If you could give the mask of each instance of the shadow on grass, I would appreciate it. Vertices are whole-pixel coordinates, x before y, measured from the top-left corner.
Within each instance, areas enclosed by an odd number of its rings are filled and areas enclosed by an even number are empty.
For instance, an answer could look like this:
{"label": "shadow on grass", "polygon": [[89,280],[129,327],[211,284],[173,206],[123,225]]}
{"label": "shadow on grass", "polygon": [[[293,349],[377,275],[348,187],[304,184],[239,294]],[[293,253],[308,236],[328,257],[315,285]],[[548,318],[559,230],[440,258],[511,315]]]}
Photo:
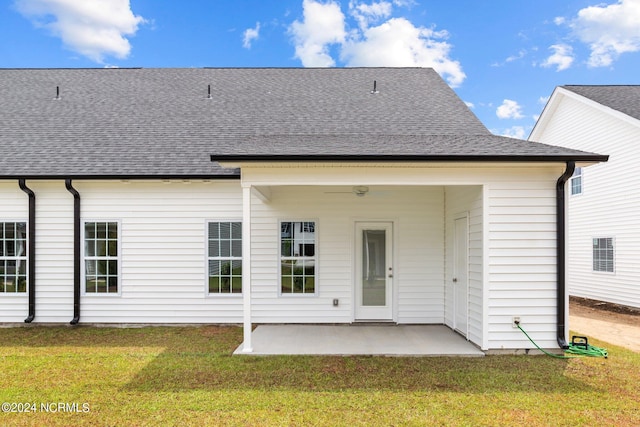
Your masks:
{"label": "shadow on grass", "polygon": [[540,356],[490,356],[482,358],[414,357],[267,356],[263,357],[230,355],[242,340],[242,329],[235,327],[202,326],[196,327],[102,328],[86,327],[73,328],[55,327],[43,327],[0,329],[0,349],[4,346],[40,347],[37,352],[46,354],[47,347],[67,348],[70,355],[82,353],[84,347],[115,347],[132,354],[151,348],[159,349],[160,353],[133,375],[131,380],[121,388],[125,391],[146,391],[150,392],[200,390],[259,390],[292,389],[299,391],[322,391],[369,390],[477,393],[512,392],[572,393],[588,390],[594,387],[566,376],[567,361]]}

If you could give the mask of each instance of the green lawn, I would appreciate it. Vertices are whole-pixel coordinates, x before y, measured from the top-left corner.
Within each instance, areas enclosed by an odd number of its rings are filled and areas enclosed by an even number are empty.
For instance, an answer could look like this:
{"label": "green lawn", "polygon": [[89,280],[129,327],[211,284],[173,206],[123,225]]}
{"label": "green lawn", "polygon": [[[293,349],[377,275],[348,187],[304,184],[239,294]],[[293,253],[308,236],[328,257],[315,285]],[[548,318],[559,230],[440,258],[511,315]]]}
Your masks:
{"label": "green lawn", "polygon": [[409,425],[468,426],[559,426],[593,425],[639,426],[640,420],[640,354],[593,341],[609,349],[609,359],[588,358],[561,360],[543,356],[494,356],[475,358],[296,357],[230,356],[243,336],[239,327],[156,327],[146,328],[40,327],[0,328],[0,401],[32,405],[29,413],[0,413],[0,425],[75,426],[235,425],[248,426],[272,425],[391,426]]}

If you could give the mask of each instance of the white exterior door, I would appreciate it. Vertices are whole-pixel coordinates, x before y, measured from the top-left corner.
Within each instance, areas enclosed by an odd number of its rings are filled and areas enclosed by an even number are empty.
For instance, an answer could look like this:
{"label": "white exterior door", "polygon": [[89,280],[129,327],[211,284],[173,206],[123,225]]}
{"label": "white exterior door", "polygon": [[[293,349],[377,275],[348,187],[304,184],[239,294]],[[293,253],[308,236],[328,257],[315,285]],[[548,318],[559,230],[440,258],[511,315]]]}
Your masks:
{"label": "white exterior door", "polygon": [[393,306],[392,302],[393,290],[393,224],[389,222],[358,222],[356,226],[356,261],[355,320],[371,321],[380,320],[384,321],[393,319]]}
{"label": "white exterior door", "polygon": [[454,329],[466,337],[468,334],[468,241],[468,219],[467,216],[455,219],[454,236],[454,269],[453,273],[454,303]]}

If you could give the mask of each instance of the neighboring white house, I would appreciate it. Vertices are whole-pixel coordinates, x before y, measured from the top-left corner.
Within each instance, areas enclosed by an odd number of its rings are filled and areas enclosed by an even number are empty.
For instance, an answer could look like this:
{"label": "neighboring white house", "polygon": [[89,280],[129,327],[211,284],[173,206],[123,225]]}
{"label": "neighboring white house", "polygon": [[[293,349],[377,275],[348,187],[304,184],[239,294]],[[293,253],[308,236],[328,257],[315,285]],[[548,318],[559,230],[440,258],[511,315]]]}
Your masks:
{"label": "neighboring white house", "polygon": [[577,169],[571,180],[569,203],[569,249],[567,278],[568,288],[571,295],[610,302],[640,308],[640,175],[637,165],[640,161],[640,86],[627,86],[564,86],[556,88],[530,136],[529,140],[576,149],[599,152],[610,154],[609,162]]}
{"label": "neighboring white house", "polygon": [[346,69],[168,69],[0,70],[0,147],[0,221],[2,228],[0,322],[145,323],[244,323],[247,348],[252,323],[321,323],[388,322],[402,324],[445,324],[484,350],[530,349],[534,346],[512,324],[516,315],[540,346],[553,349],[566,341],[564,275],[564,190],[572,167],[606,160],[606,156],[492,135],[432,69],[354,68]]}

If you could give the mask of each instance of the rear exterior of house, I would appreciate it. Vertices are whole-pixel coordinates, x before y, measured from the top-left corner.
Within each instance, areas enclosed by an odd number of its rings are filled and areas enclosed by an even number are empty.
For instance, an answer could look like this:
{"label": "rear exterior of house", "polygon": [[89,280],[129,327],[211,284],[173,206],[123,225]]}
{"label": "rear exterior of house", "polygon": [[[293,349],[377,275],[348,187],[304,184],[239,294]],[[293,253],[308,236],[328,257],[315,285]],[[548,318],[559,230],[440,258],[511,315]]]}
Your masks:
{"label": "rear exterior of house", "polygon": [[527,349],[533,346],[512,324],[516,315],[542,348],[556,348],[564,333],[565,296],[558,292],[558,181],[562,190],[570,166],[607,160],[603,156],[491,135],[432,69],[238,69],[168,70],[0,70],[10,102],[2,104],[3,146],[0,216],[2,231],[0,321],[46,323],[244,323],[246,351],[250,351],[250,325],[257,323],[326,323],[385,322],[399,324],[445,324],[482,349],[491,351]]}
{"label": "rear exterior of house", "polygon": [[567,279],[570,294],[577,296],[640,308],[640,197],[636,187],[640,176],[635,172],[640,156],[636,145],[640,138],[640,86],[563,86],[556,89],[531,136],[530,140],[576,149],[610,153],[610,161],[578,170],[571,180],[569,202],[569,249]]}

